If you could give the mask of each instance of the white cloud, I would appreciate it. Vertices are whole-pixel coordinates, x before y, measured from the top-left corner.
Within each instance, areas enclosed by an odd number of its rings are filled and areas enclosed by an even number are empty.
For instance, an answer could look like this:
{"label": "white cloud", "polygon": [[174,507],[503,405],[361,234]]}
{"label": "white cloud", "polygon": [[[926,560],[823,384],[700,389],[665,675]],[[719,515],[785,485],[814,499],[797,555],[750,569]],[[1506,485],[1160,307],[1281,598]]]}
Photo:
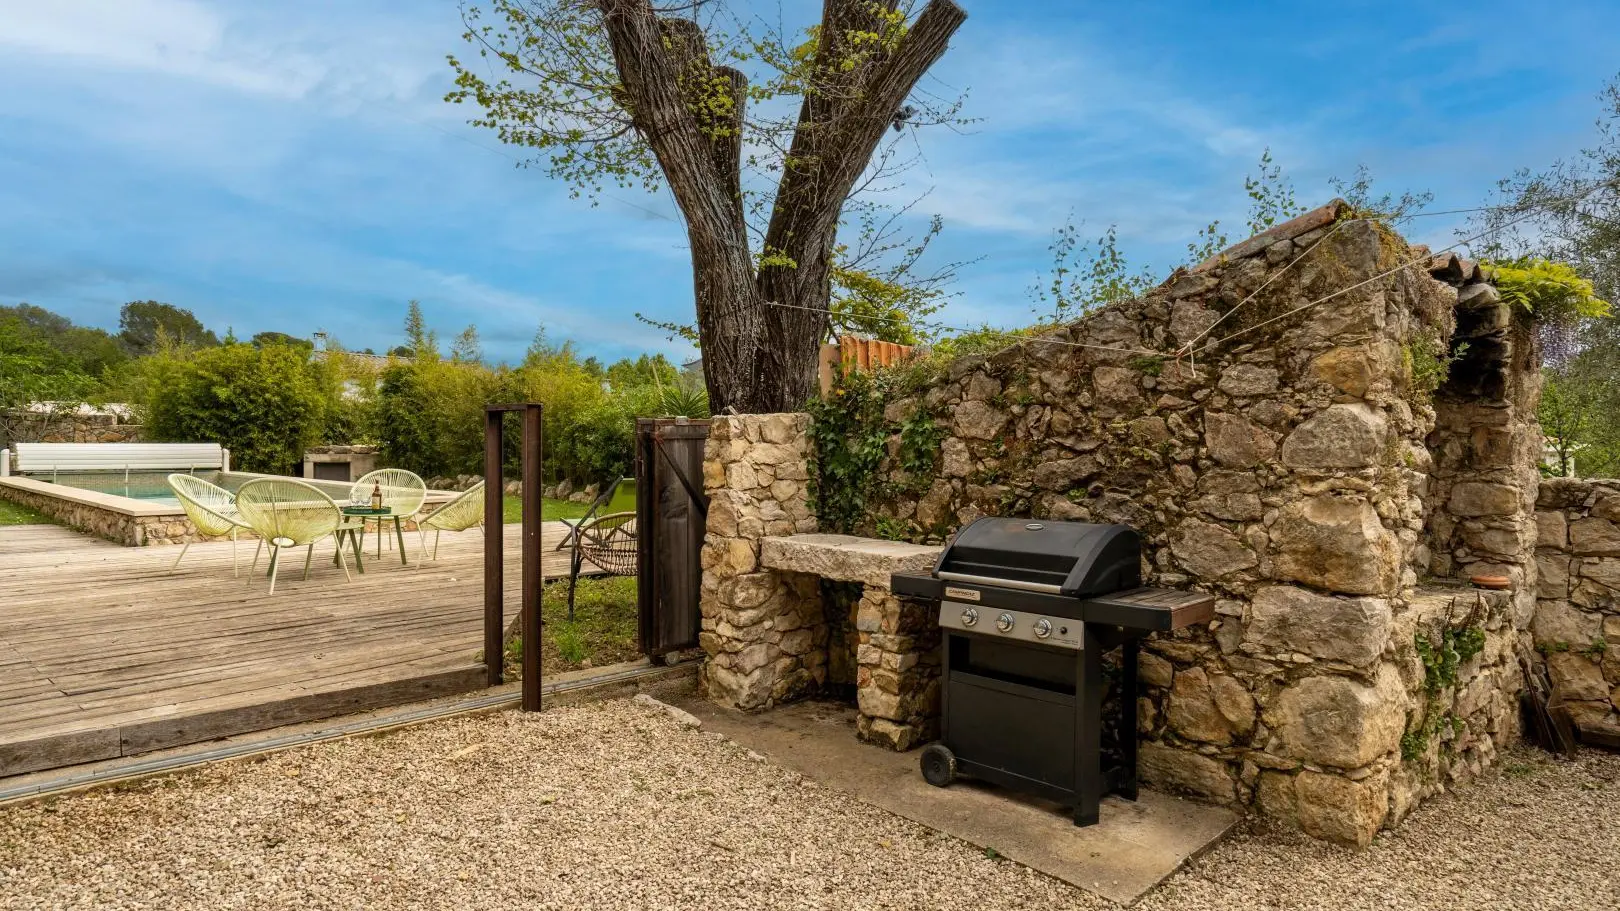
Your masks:
{"label": "white cloud", "polygon": [[40,55],[65,57],[108,68],[148,71],[200,80],[244,92],[293,99],[309,91],[325,73],[324,67],[303,53],[273,54],[248,42],[227,39],[227,23],[214,9],[193,0],[65,0],[43,3],[32,0],[0,0],[0,46]]}
{"label": "white cloud", "polygon": [[[1240,103],[1164,74],[1153,61],[1123,59],[1103,36],[1067,22],[1062,32],[1047,34],[1001,29],[951,49],[939,66],[939,81],[928,90],[947,95],[950,85],[971,85],[966,115],[983,117],[959,135],[936,131],[923,137],[928,163],[912,180],[936,188],[922,209],[943,215],[950,228],[1044,238],[1072,212],[1097,233],[1114,223],[1127,243],[1185,243],[1197,229],[1241,200],[1241,178],[1268,145],[1297,152],[1311,145],[1295,124],[1268,124],[1243,110]],[[1299,155],[1287,155],[1291,170],[1300,164]]]}

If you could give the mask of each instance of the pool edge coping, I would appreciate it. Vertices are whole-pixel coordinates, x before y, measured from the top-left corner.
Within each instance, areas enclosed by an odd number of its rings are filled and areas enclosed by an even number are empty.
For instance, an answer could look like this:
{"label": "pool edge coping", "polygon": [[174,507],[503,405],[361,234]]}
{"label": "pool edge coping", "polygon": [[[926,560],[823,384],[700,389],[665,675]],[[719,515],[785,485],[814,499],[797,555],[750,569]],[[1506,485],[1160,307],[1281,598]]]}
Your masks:
{"label": "pool edge coping", "polygon": [[134,498],[88,490],[63,484],[13,475],[0,478],[0,487],[10,487],[15,489],[129,516],[142,518],[155,517],[185,517],[184,509],[180,506],[146,505],[146,501]]}

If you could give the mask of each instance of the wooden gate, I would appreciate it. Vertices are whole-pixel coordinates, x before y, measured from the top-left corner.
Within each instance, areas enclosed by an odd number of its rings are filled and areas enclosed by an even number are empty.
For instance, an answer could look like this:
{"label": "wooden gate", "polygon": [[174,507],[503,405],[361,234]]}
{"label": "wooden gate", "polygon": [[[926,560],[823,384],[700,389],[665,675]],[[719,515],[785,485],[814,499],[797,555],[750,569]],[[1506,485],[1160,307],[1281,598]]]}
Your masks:
{"label": "wooden gate", "polygon": [[700,552],[704,539],[708,501],[703,491],[703,457],[709,422],[677,419],[637,419],[635,468],[639,494],[637,507],[639,636],[641,649],[650,659],[697,645],[700,627],[699,592],[701,579]]}

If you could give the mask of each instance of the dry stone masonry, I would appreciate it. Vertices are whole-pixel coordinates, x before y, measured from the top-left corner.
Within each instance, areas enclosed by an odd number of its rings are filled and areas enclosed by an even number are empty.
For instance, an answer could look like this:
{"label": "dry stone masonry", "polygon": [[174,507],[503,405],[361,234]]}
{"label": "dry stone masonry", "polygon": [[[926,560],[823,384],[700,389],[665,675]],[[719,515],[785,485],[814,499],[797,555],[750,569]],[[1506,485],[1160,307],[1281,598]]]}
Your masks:
{"label": "dry stone masonry", "polygon": [[1611,742],[1620,740],[1620,482],[1551,478],[1541,482],[1536,517],[1540,533],[1536,553],[1539,601],[1531,627],[1536,648],[1544,655],[1557,699],[1565,703],[1581,731],[1602,734]]}
{"label": "dry stone masonry", "polygon": [[128,406],[115,405],[102,409],[93,409],[86,406],[60,411],[39,409],[13,410],[0,414],[0,448],[9,448],[18,443],[115,443],[138,442],[142,440],[143,426],[132,422]]}
{"label": "dry stone masonry", "polygon": [[815,576],[769,569],[760,565],[760,540],[764,537],[816,532],[816,521],[809,508],[806,428],[807,414],[758,415],[714,418],[705,448],[704,485],[710,500],[702,562],[700,643],[707,654],[701,680],[713,699],[746,711],[761,710],[815,691],[826,679],[828,629]]}
{"label": "dry stone masonry", "polygon": [[[871,486],[863,534],[904,529],[913,540],[937,543],[980,515],[1008,515],[1128,524],[1143,534],[1147,584],[1200,588],[1220,597],[1214,623],[1148,641],[1141,660],[1140,771],[1147,782],[1222,803],[1251,806],[1319,837],[1362,845],[1424,798],[1481,772],[1517,733],[1518,657],[1528,654],[1538,581],[1536,496],[1538,360],[1532,329],[1501,300],[1484,269],[1450,255],[1434,257],[1336,201],[1173,275],[1159,289],[988,357],[964,356],[886,407],[890,453]],[[711,693],[742,708],[761,708],[823,685],[829,621],[787,560],[760,565],[760,538],[814,528],[804,509],[802,415],[716,419],[705,476],[714,503],[704,561],[705,634]],[[928,640],[913,635],[902,605],[870,641],[876,663],[926,668]],[[1620,558],[1620,536],[1602,515],[1569,535],[1569,578],[1605,573],[1608,534]],[[926,674],[899,686],[908,710],[865,714],[904,722],[892,745],[906,747],[929,732]],[[915,477],[902,468],[903,428],[931,421],[943,433],[933,470]],[[1572,626],[1598,637],[1600,608],[1569,599]],[[1472,574],[1507,575],[1511,590],[1487,593],[1465,586]],[[1596,711],[1601,674],[1582,669],[1583,693]],[[1544,493],[1541,566],[1553,562]],[[1561,663],[1607,668],[1597,656],[1567,652]],[[807,634],[788,641],[782,624]]]}

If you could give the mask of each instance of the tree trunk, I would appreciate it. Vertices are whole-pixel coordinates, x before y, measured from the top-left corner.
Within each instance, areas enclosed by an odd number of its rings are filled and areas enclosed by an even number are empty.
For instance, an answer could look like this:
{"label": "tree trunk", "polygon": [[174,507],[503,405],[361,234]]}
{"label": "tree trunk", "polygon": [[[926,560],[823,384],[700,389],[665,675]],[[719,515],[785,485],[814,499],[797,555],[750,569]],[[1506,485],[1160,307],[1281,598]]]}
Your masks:
{"label": "tree trunk", "polygon": [[[597,0],[635,126],[656,155],[686,222],[692,257],[699,338],[711,408],[714,412],[763,413],[800,410],[816,391],[817,357],[827,323],[832,252],[842,206],[909,92],[946,47],[966,15],[952,0],[933,0],[884,54],[846,46],[852,33],[882,31],[881,11],[894,9],[894,0],[825,0],[813,88],[806,94],[763,247],[774,262],[755,269],[747,239],[740,182],[740,143],[746,81],[735,69],[712,66],[701,29],[689,19],[658,17],[647,0]],[[699,116],[713,117],[714,106],[688,93],[713,90],[710,75],[723,76],[732,97],[733,123],[699,122]],[[860,65],[847,69],[839,64],[853,55]]]}

